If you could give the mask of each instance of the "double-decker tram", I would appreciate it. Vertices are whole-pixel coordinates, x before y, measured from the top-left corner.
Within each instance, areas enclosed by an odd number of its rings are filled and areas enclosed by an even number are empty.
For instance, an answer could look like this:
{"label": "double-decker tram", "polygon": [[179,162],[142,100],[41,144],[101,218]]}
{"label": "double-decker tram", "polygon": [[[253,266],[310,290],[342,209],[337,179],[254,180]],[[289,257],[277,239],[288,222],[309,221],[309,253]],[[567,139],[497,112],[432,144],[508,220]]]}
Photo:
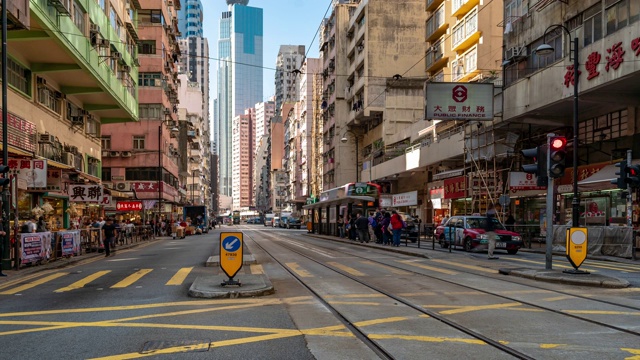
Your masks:
{"label": "double-decker tram", "polygon": [[311,232],[328,235],[339,235],[338,225],[339,218],[345,224],[350,216],[355,217],[356,212],[361,212],[365,216],[371,211],[376,211],[379,207],[379,201],[381,190],[381,185],[371,182],[363,183],[349,183],[342,186],[325,191],[320,194],[320,201],[315,203],[303,206],[303,209],[307,210],[307,215],[308,221],[311,221]]}

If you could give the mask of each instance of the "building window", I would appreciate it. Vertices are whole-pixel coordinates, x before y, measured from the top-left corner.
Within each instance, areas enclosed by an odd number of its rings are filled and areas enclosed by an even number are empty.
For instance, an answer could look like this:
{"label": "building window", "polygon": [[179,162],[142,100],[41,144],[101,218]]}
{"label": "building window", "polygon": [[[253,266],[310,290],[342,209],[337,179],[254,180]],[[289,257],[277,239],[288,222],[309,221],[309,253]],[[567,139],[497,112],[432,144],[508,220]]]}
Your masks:
{"label": "building window", "polygon": [[637,0],[605,0],[605,14],[607,35],[611,34],[633,22],[637,21],[639,16],[640,6]]}
{"label": "building window", "polygon": [[603,38],[603,27],[602,8],[600,2],[586,10],[583,14],[583,25],[584,43],[584,47]]}
{"label": "building window", "polygon": [[39,104],[58,114],[62,113],[61,112],[61,98],[62,94],[47,86],[43,84],[38,84],[37,95],[37,100]]}
{"label": "building window", "polygon": [[138,13],[138,18],[140,23],[153,23],[162,24],[163,22],[163,18],[161,10],[139,10]]}
{"label": "building window", "polygon": [[76,0],[73,3],[73,21],[80,30],[84,35],[86,30],[85,13],[79,2]]}
{"label": "building window", "polygon": [[87,168],[87,172],[90,176],[91,175],[98,177],[102,177],[100,175],[100,168],[101,168],[99,159],[91,157],[88,157]]}
{"label": "building window", "polygon": [[609,140],[616,139],[623,136],[626,136],[627,132],[628,117],[627,110],[622,110],[606,114],[598,117],[585,120],[579,124],[579,140],[583,143],[588,144],[601,142],[605,140]]}
{"label": "building window", "polygon": [[141,41],[138,47],[139,54],[156,54],[156,41],[154,40],[143,40],[145,41]]}
{"label": "building window", "polygon": [[[31,71],[28,69],[22,66],[11,58],[7,58],[7,63],[8,79],[8,84],[25,94],[31,95]],[[0,58],[0,65],[2,62]],[[1,79],[1,73],[0,76]]]}
{"label": "building window", "polygon": [[157,87],[161,86],[162,83],[161,78],[161,73],[139,73],[139,75],[138,86]]}
{"label": "building window", "polygon": [[110,150],[111,148],[111,136],[104,136],[102,137],[101,138],[101,148],[104,150]]}
{"label": "building window", "polygon": [[136,150],[141,150],[145,149],[145,137],[143,136],[134,136],[133,139],[133,149]]}
{"label": "building window", "polygon": [[103,181],[110,182],[112,181],[111,176],[111,168],[104,168],[104,167],[102,168],[101,179]]}
{"label": "building window", "polygon": [[161,119],[162,114],[164,108],[162,104],[139,104],[139,119]]}

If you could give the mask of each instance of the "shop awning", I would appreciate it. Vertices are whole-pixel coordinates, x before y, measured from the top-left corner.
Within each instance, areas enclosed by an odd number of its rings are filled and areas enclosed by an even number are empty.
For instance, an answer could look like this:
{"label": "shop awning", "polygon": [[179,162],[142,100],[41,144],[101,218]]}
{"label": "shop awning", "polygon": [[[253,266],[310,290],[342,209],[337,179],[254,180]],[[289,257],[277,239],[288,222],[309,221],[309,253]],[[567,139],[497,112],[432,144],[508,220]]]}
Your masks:
{"label": "shop awning", "polygon": [[450,170],[441,172],[434,175],[433,176],[433,181],[445,179],[446,178],[450,178],[464,175],[466,168],[462,168],[460,169]]}
{"label": "shop awning", "polygon": [[[34,157],[34,153],[29,151],[23,150],[11,145],[9,145],[9,156],[13,155],[17,155],[30,157]],[[2,142],[0,140],[0,150],[3,150]]]}
{"label": "shop awning", "polygon": [[40,159],[47,160],[47,166],[50,166],[54,168],[61,169],[73,169],[74,167],[49,159],[39,156],[37,157]]}

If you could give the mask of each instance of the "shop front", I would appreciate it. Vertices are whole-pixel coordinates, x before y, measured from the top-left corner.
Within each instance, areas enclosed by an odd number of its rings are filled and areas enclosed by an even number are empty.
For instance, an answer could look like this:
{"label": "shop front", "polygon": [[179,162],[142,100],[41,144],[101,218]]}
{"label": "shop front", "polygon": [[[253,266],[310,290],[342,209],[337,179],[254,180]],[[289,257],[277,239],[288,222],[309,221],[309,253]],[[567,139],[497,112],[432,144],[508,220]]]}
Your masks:
{"label": "shop front", "polygon": [[427,184],[427,188],[429,193],[429,198],[431,213],[431,218],[426,220],[426,222],[431,223],[440,224],[443,218],[447,217],[449,213],[449,209],[448,208],[443,201],[444,199],[444,181],[435,181]]}
{"label": "shop front", "polygon": [[466,215],[471,214],[472,205],[471,202],[471,198],[466,198],[467,186],[467,176],[460,176],[458,177],[450,178],[444,180],[444,190],[443,199],[448,204],[449,212],[449,216]]}

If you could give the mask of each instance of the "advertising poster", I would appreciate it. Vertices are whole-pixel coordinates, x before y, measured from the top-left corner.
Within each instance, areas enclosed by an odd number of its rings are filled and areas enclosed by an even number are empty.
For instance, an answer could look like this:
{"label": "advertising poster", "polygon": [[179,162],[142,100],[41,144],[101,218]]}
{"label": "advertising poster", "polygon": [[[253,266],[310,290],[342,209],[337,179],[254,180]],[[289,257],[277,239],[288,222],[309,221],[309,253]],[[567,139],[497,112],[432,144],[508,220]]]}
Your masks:
{"label": "advertising poster", "polygon": [[45,259],[49,259],[52,251],[51,232],[44,232],[40,233],[33,233],[21,234],[21,263],[24,264],[34,263]]}
{"label": "advertising poster", "polygon": [[[76,235],[80,235],[78,231],[70,231],[68,232],[60,232],[60,237],[62,253],[62,256],[70,256],[79,254],[76,248],[76,240],[75,242]],[[78,244],[79,247],[79,241]]]}

